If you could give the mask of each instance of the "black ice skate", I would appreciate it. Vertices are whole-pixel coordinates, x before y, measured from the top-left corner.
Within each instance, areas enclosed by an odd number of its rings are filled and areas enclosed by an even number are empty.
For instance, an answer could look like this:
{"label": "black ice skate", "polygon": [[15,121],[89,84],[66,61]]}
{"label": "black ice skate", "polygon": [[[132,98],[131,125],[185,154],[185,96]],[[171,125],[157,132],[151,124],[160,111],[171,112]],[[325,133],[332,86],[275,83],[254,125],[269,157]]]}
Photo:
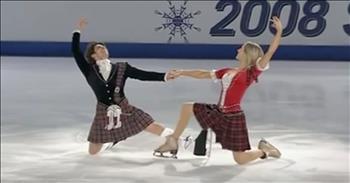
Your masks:
{"label": "black ice skate", "polygon": [[207,130],[202,130],[198,136],[197,137],[195,141],[195,145],[193,154],[199,156],[205,156],[206,154],[206,148],[207,134]]}

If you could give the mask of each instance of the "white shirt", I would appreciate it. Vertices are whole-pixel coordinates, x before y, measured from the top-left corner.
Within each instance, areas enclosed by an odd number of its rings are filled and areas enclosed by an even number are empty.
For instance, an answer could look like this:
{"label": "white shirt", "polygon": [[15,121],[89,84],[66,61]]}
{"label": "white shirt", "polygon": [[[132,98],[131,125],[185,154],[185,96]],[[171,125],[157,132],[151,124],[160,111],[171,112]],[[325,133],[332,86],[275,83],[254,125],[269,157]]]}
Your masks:
{"label": "white shirt", "polygon": [[96,63],[97,64],[99,68],[99,72],[100,72],[104,79],[104,80],[108,81],[107,80],[109,77],[111,70],[112,66],[109,59],[105,59],[103,60],[97,60]]}

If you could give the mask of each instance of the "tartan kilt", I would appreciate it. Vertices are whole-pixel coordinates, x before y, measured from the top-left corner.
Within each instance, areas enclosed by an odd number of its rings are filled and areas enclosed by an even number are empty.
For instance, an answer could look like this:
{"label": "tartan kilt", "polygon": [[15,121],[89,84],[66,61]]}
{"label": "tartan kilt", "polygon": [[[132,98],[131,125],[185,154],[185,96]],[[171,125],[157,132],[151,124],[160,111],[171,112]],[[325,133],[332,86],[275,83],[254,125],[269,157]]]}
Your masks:
{"label": "tartan kilt", "polygon": [[[121,108],[123,113],[120,117],[120,121],[122,122],[122,127],[110,130],[104,129],[108,123],[107,110],[108,106],[102,103],[97,103],[95,116],[91,126],[90,131],[88,137],[88,141],[92,143],[99,143],[118,142],[126,139],[127,138],[137,134],[144,130],[149,125],[154,122],[153,118],[148,114],[141,110],[129,104],[127,99],[125,98],[118,104]],[[118,118],[114,118],[115,122]]]}
{"label": "tartan kilt", "polygon": [[224,113],[220,111],[217,105],[211,104],[195,103],[193,107],[193,111],[196,118],[200,125],[204,129],[211,128],[214,132],[216,136],[216,142],[221,144],[223,149],[227,149],[233,151],[242,151],[249,150],[250,146],[246,124],[245,116],[243,111],[240,111],[228,113]]}

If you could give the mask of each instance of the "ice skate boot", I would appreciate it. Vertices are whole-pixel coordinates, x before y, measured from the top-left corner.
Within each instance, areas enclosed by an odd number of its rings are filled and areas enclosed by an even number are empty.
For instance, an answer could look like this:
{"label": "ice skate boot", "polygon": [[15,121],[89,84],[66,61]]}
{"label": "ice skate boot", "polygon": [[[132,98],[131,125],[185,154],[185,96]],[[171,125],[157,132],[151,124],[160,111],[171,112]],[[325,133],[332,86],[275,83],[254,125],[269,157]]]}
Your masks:
{"label": "ice skate boot", "polygon": [[264,139],[263,138],[259,141],[258,148],[259,149],[261,150],[267,155],[264,157],[261,158],[264,159],[268,157],[279,158],[281,157],[281,152],[274,146]]}
{"label": "ice skate boot", "polygon": [[[173,137],[173,136],[170,135],[166,137],[166,142],[155,150],[154,151],[153,155],[159,157],[172,158],[177,159],[178,145],[178,140]],[[172,155],[171,156],[165,155],[163,154],[168,152]]]}
{"label": "ice skate boot", "polygon": [[193,154],[199,156],[205,156],[206,154],[207,148],[206,150],[207,136],[207,130],[202,130],[198,136],[195,141],[195,145],[194,149]]}

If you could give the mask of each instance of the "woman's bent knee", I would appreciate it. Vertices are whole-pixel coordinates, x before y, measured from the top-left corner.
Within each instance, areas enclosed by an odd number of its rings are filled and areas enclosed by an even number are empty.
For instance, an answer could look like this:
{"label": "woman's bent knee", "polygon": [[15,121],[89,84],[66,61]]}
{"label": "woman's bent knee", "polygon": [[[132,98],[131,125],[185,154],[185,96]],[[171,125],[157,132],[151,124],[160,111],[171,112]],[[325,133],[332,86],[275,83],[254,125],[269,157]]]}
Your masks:
{"label": "woman's bent knee", "polygon": [[247,162],[244,158],[244,152],[233,152],[233,157],[236,163],[240,165],[246,164]]}

